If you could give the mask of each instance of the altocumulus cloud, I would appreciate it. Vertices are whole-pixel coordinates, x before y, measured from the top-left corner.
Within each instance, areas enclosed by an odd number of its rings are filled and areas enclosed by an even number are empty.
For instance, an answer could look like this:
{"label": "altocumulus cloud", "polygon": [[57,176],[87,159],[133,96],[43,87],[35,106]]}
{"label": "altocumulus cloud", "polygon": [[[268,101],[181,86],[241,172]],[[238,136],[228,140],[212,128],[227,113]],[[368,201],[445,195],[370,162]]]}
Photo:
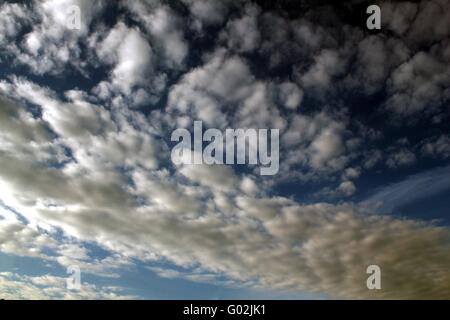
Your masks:
{"label": "altocumulus cloud", "polygon": [[[291,18],[262,4],[225,1],[180,1],[177,6],[156,2],[134,1],[111,4],[104,2],[48,0],[24,5],[5,3],[0,6],[0,63],[12,63],[0,77],[0,252],[42,259],[66,267],[75,263],[92,275],[114,278],[138,262],[166,278],[176,277],[218,284],[272,290],[323,293],[332,298],[450,298],[450,229],[425,221],[367,213],[351,200],[358,191],[358,179],[373,167],[384,172],[432,157],[436,161],[446,160],[445,135],[425,134],[412,140],[383,138],[383,129],[398,128],[397,118],[405,119],[403,136],[421,119],[438,125],[448,118],[448,111],[441,106],[448,101],[449,29],[442,15],[450,9],[447,0],[383,5],[382,11],[399,18],[398,23],[383,25],[390,32],[369,35],[332,13],[328,6],[307,6],[303,15]],[[174,166],[170,161],[170,132],[177,127],[190,128],[194,120],[202,120],[208,128],[275,128],[280,130],[280,174],[269,179],[261,176],[251,167],[244,171],[237,167],[200,165]],[[130,298],[118,288],[85,284],[77,294],[64,290],[65,278],[48,275],[32,276],[4,272],[0,274],[1,298]],[[373,112],[389,119],[385,127],[373,127],[339,95],[357,91],[369,95],[382,91],[384,99]],[[80,5],[84,20],[80,31],[67,30],[60,16],[61,9],[70,4]],[[373,263],[382,268],[382,291],[366,289],[366,268]],[[276,188],[283,182],[314,189],[307,202]],[[95,243],[109,254],[101,259],[86,249],[86,243]],[[177,270],[159,268],[159,261],[170,262]],[[390,143],[387,159],[380,150],[384,143]],[[106,12],[118,12],[112,21],[104,21]],[[50,79],[73,79],[60,86]],[[330,28],[330,22],[339,23],[343,28]],[[265,64],[263,71],[255,61]],[[324,17],[320,24],[314,16]]]}

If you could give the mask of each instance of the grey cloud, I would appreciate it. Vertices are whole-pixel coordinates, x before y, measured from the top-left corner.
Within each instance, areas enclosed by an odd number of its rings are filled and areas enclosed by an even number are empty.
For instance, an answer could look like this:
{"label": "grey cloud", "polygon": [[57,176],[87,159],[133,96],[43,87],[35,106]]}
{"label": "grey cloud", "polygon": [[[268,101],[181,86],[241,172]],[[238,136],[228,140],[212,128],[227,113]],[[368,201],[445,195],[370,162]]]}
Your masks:
{"label": "grey cloud", "polygon": [[[64,67],[69,64],[83,73],[83,64],[80,59],[81,52],[79,41],[84,40],[89,30],[90,24],[95,16],[99,14],[104,9],[104,5],[103,1],[94,2],[83,0],[75,0],[61,1],[49,0],[47,1],[34,1],[32,4],[33,13],[28,14],[29,19],[32,20],[32,30],[24,36],[23,41],[17,46],[14,44],[8,48],[8,53],[17,62],[29,66],[32,71],[37,74],[56,74],[61,73]],[[80,9],[82,18],[81,30],[69,30],[67,27],[67,17],[59,13],[65,10],[71,5],[77,5]]]}
{"label": "grey cloud", "polygon": [[389,110],[399,114],[408,116],[414,114],[423,110],[427,113],[433,113],[436,107],[445,102],[448,98],[444,91],[450,82],[448,62],[450,57],[447,53],[449,42],[447,41],[434,45],[429,53],[423,52],[419,52],[392,72],[387,84],[390,96],[386,104]]}
{"label": "grey cloud", "polygon": [[289,82],[284,82],[279,85],[279,94],[283,105],[290,109],[296,109],[301,103],[302,102],[304,93],[302,89],[297,86],[296,84]]}
{"label": "grey cloud", "polygon": [[[207,125],[222,128],[231,120],[236,123],[236,127],[247,128],[262,128],[266,127],[275,128],[283,127],[284,121],[280,116],[273,102],[273,89],[269,83],[257,81],[250,71],[248,65],[245,60],[237,56],[228,56],[224,50],[218,50],[211,55],[202,67],[197,68],[186,74],[169,92],[168,112],[178,111],[182,115],[189,115],[195,119],[203,120]],[[253,114],[254,118],[249,118],[248,114]],[[226,114],[234,115],[233,119]],[[254,113],[257,108],[259,113]]]}
{"label": "grey cloud", "polygon": [[50,259],[50,257],[43,253],[44,249],[47,248],[55,249],[57,242],[50,238],[50,237],[34,228],[28,227],[17,221],[8,220],[0,220],[0,251],[6,253],[20,256],[37,257],[45,259]]}
{"label": "grey cloud", "polygon": [[229,48],[238,52],[250,52],[256,49],[260,45],[261,38],[258,26],[258,16],[260,12],[259,7],[248,5],[245,9],[242,17],[228,21],[225,31],[221,35],[227,43]]}
{"label": "grey cloud", "polygon": [[[229,196],[228,206],[216,206],[222,188],[233,175],[229,172],[222,173],[210,166],[194,176],[180,168],[188,180],[177,179],[178,190],[170,193],[170,186],[162,182],[172,175],[168,172],[145,176],[136,172],[136,190],[126,190],[108,181],[92,180],[86,175],[70,175],[62,170],[36,167],[23,159],[10,159],[2,155],[0,169],[1,181],[10,185],[2,198],[33,222],[57,228],[81,241],[94,241],[115,253],[147,261],[164,258],[184,268],[199,267],[211,274],[222,274],[234,281],[249,283],[256,287],[284,290],[324,292],[335,297],[380,298],[444,298],[448,292],[449,234],[447,229],[408,220],[361,214],[351,207],[320,204],[302,205],[286,198],[251,197],[239,192],[239,178],[235,177],[237,189]],[[370,263],[382,266],[384,291],[372,292],[365,287],[366,274],[365,269]],[[60,252],[64,256],[68,255],[83,261],[84,253],[74,246]],[[191,204],[191,211],[176,202],[169,206],[158,203],[158,197],[164,203],[177,197]],[[203,192],[190,183],[192,179],[208,190],[220,189],[212,192]],[[7,194],[21,194],[20,198],[28,201],[15,201]],[[137,194],[145,200],[141,205],[132,198]],[[36,202],[36,199],[46,199],[52,206],[45,205],[45,201]],[[99,267],[91,266],[94,271],[106,262],[98,261]],[[63,265],[71,261],[66,259],[59,259]],[[197,208],[195,202],[202,202]]]}
{"label": "grey cloud", "polygon": [[320,89],[322,89],[329,86],[334,76],[341,75],[345,70],[346,66],[346,62],[340,55],[338,51],[332,50],[322,50],[319,55],[315,59],[314,64],[310,67],[308,71],[300,76],[299,82],[305,87],[310,87]]}
{"label": "grey cloud", "polygon": [[202,28],[202,24],[211,25],[215,25],[223,23],[226,17],[230,7],[233,3],[233,1],[227,0],[224,1],[216,0],[209,1],[205,0],[195,1],[197,0],[182,0],[187,6],[192,15],[197,19],[200,24],[196,27]]}

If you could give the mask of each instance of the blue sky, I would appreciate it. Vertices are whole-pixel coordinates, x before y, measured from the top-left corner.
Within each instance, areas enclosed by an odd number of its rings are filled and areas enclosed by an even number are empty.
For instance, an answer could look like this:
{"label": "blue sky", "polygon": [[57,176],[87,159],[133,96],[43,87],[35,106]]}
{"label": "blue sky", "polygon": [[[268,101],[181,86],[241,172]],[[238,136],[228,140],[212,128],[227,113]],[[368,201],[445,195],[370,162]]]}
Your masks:
{"label": "blue sky", "polygon": [[[366,1],[350,1],[334,6],[306,1],[288,1],[278,6],[266,1],[127,1],[47,0],[22,3],[5,2],[0,5],[0,298],[13,299],[332,299],[448,298],[450,278],[450,135],[449,131],[450,43],[449,1],[381,2],[382,30],[367,30],[365,20]],[[261,176],[257,165],[178,164],[171,161],[171,133],[180,127],[192,132],[194,121],[201,121],[204,129],[279,129],[279,170],[275,175]],[[366,289],[366,268],[374,263],[382,269],[382,291]],[[83,284],[79,290],[67,290],[67,267],[78,266]],[[80,28],[70,28],[68,8],[80,10]]]}

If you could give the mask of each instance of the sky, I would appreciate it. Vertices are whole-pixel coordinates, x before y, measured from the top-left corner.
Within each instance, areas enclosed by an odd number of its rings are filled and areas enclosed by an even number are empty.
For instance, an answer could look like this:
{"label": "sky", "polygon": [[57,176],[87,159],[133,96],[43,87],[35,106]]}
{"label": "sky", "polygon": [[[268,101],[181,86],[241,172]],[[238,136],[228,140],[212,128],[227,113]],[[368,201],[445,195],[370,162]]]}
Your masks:
{"label": "sky", "polygon": [[[129,1],[46,0],[38,1],[3,1],[0,5],[0,299],[450,299],[450,6],[449,0],[395,1],[342,1],[338,4],[324,1],[221,1],[217,0]],[[274,175],[260,175],[258,165],[178,164],[171,161],[172,131],[182,128],[192,131],[194,121],[201,121],[205,129],[279,129],[279,171]],[[375,2],[381,9],[381,30],[368,30],[366,8]],[[381,269],[381,290],[368,290],[366,268],[375,264]],[[75,266],[80,270],[81,287],[67,288],[68,268]],[[80,8],[80,28],[68,27],[68,8]]]}

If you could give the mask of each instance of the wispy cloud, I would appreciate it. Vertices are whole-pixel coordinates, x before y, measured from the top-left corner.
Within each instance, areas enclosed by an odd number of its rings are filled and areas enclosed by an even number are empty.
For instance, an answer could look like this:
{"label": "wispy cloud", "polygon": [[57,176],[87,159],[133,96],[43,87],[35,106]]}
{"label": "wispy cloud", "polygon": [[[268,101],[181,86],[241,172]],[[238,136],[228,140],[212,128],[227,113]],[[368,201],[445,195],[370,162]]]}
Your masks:
{"label": "wispy cloud", "polygon": [[366,205],[371,205],[378,208],[383,211],[388,212],[412,202],[420,200],[442,192],[450,190],[450,166],[436,168],[412,175],[401,181],[381,188],[376,191],[364,201]]}

